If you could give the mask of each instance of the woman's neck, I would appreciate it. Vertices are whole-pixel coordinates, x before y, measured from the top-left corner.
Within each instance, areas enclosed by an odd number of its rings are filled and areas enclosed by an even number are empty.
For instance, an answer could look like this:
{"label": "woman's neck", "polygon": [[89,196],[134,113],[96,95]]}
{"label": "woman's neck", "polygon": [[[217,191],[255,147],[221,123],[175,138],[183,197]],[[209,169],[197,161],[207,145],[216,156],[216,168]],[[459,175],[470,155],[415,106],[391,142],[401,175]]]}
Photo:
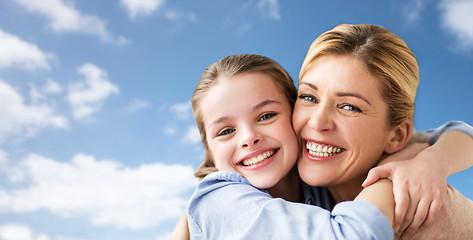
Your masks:
{"label": "woman's neck", "polygon": [[327,186],[327,187],[336,203],[338,203],[344,201],[349,201],[354,200],[357,195],[363,190],[362,184],[365,178],[366,178],[366,174],[361,176],[357,177],[346,182],[342,184]]}
{"label": "woman's neck", "polygon": [[267,189],[268,193],[275,198],[282,198],[288,201],[295,202],[303,202],[303,199],[301,189],[301,181],[296,167],[293,167],[286,176],[279,181],[276,185],[271,188]]}

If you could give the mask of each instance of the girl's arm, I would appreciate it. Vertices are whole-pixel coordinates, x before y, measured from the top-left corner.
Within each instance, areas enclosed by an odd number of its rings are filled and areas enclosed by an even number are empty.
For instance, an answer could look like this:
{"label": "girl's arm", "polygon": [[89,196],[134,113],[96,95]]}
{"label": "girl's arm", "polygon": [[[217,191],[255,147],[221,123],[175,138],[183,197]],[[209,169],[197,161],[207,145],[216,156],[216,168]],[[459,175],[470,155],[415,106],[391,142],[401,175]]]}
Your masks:
{"label": "girl's arm", "polygon": [[174,230],[171,236],[170,240],[190,240],[189,230],[188,225],[187,219],[187,215],[185,212],[184,215],[181,217],[176,225]]}
{"label": "girl's arm", "polygon": [[462,122],[450,122],[435,131],[428,131],[429,134],[425,140],[433,145],[429,147],[427,144],[423,145],[414,145],[406,147],[404,150],[389,157],[382,161],[379,166],[371,170],[363,186],[367,186],[379,178],[388,178],[392,180],[394,186],[393,190],[396,204],[395,213],[394,229],[397,236],[410,237],[422,224],[427,225],[431,223],[437,216],[446,193],[446,178],[450,175],[473,166],[473,128]]}
{"label": "girl's arm", "polygon": [[[236,239],[364,239],[392,239],[394,236],[391,225],[388,220],[378,208],[365,201],[348,201],[337,204],[331,212],[316,206],[306,204],[289,202],[279,198],[273,198],[266,192],[255,188],[239,174],[227,172],[218,172],[209,175],[200,182],[190,200],[187,211],[191,239],[226,239],[230,237]],[[375,202],[384,202],[377,196],[373,195],[364,200],[370,201],[373,197]],[[392,196],[391,185],[386,192]],[[381,186],[376,183],[373,187]]]}
{"label": "girl's arm", "polygon": [[354,200],[363,200],[368,202],[376,206],[387,218],[392,226],[394,219],[394,205],[393,186],[391,181],[387,179],[382,179],[368,187],[363,189],[360,193]]}

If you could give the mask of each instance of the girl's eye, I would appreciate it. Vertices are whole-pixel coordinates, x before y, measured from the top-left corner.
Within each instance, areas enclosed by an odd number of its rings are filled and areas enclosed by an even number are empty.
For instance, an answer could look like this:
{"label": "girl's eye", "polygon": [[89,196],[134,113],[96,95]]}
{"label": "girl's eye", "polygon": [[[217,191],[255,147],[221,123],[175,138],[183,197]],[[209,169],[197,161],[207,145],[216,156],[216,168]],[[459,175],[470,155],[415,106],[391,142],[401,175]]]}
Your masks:
{"label": "girl's eye", "polygon": [[259,121],[263,121],[271,118],[277,115],[276,113],[267,113],[263,115],[257,120]]}
{"label": "girl's eye", "polygon": [[340,108],[341,109],[345,111],[345,112],[350,114],[351,115],[359,115],[357,114],[362,113],[362,110],[359,108],[353,105],[347,104],[343,104],[339,106]]}
{"label": "girl's eye", "polygon": [[313,102],[318,103],[318,99],[315,97],[311,95],[303,94],[304,95],[299,95],[299,97],[297,98],[304,100],[302,101]]}
{"label": "girl's eye", "polygon": [[217,134],[218,138],[220,136],[224,136],[232,133],[236,130],[234,129],[229,128],[225,129],[221,131]]}

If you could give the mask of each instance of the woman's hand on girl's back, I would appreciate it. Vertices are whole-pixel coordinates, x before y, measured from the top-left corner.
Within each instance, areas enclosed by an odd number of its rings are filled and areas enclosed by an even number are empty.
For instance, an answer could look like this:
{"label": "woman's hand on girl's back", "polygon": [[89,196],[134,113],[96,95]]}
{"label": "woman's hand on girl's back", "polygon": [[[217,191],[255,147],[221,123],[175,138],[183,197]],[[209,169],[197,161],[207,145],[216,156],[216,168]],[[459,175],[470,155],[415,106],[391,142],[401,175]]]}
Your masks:
{"label": "woman's hand on girl's back", "polygon": [[432,155],[428,150],[428,144],[415,143],[405,147],[402,151],[391,155],[386,158],[376,167],[370,170],[363,186],[367,187],[381,178],[389,178],[393,183],[393,191],[395,202],[395,210],[393,228],[397,238],[402,236],[405,240],[413,235],[420,226],[428,226],[437,216],[443,203],[447,190],[447,184],[446,180],[448,173],[444,166],[437,161],[437,157]]}

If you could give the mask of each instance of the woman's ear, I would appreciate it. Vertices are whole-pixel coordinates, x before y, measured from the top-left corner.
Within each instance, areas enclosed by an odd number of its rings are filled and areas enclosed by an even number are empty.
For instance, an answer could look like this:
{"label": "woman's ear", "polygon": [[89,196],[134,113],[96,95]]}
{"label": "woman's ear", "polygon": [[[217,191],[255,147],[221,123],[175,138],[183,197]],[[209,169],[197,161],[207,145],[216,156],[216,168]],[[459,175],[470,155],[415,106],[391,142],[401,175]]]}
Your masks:
{"label": "woman's ear", "polygon": [[386,146],[384,151],[389,154],[395,153],[396,152],[400,150],[405,146],[409,139],[411,135],[413,127],[412,125],[412,121],[408,119],[407,119],[402,122],[402,123],[395,127],[390,131],[390,135]]}

